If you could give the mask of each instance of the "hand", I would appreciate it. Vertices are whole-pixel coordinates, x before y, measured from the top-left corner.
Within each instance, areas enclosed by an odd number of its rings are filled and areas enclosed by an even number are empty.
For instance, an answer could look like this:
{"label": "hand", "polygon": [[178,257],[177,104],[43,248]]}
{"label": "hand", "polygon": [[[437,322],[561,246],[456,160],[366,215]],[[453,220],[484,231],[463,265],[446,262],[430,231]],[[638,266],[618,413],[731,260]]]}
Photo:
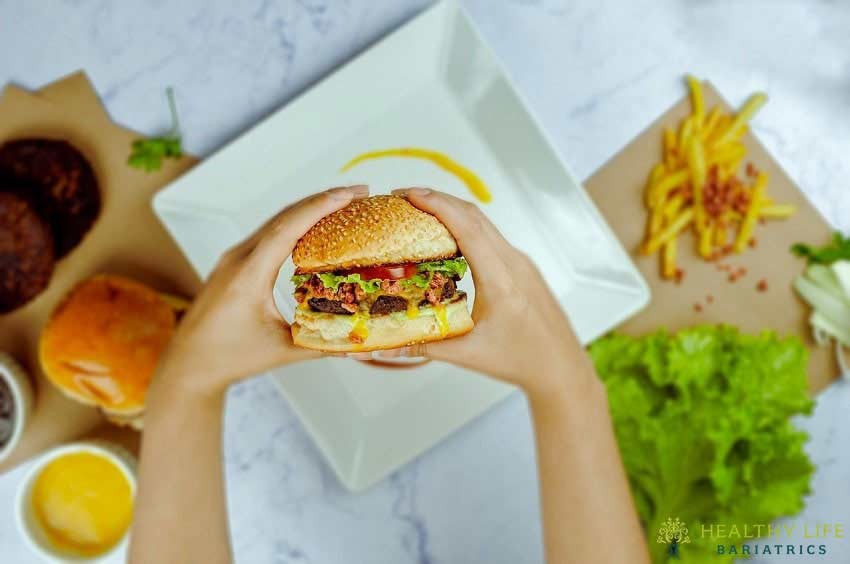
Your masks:
{"label": "hand", "polygon": [[155,385],[177,383],[195,392],[222,393],[234,381],[278,366],[316,357],[321,353],[293,346],[290,327],[281,316],[274,302],[273,289],[280,267],[304,233],[323,217],[346,206],[353,200],[368,196],[368,186],[354,186],[334,189],[309,197],[290,206],[269,221],[252,236],[224,254],[188,313],[181,321],[176,334],[160,363]]}
{"label": "hand", "polygon": [[591,369],[586,374],[593,374],[589,358],[577,340],[568,320],[534,264],[527,256],[509,244],[479,208],[471,203],[440,192],[419,188],[395,190],[415,206],[437,217],[452,233],[471,268],[476,293],[472,314],[475,324],[473,331],[462,337],[412,346],[387,355],[425,356],[463,366],[511,383],[529,392],[533,389],[548,390],[565,371],[578,368]]}

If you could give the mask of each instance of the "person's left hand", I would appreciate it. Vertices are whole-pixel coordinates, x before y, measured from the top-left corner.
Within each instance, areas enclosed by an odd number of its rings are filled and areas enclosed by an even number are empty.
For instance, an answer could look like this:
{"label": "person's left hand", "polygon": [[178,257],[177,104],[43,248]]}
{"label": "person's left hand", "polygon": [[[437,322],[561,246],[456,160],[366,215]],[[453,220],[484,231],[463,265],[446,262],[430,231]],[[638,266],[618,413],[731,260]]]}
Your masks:
{"label": "person's left hand", "polygon": [[273,288],[281,266],[301,237],[323,217],[346,206],[353,200],[368,196],[368,186],[359,185],[332,189],[309,197],[290,206],[269,221],[252,236],[224,254],[188,313],[180,322],[177,332],[160,362],[154,386],[178,384],[194,393],[223,393],[230,384],[237,380],[282,365],[321,356],[320,352],[294,347],[289,326],[279,313],[273,298]]}

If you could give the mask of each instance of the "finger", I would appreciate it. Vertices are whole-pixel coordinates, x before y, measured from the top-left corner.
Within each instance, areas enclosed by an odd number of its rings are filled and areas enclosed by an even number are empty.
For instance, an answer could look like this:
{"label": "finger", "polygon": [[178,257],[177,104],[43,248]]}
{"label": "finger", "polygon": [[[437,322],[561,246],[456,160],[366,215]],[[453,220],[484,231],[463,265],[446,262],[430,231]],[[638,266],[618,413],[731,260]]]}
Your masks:
{"label": "finger", "polygon": [[381,350],[377,352],[377,357],[384,359],[394,359],[405,356],[405,352],[404,348],[396,348],[394,349]]}
{"label": "finger", "polygon": [[328,194],[336,194],[348,191],[352,192],[353,196],[350,200],[363,198],[368,196],[368,185],[354,185],[353,186],[332,188],[326,191],[311,195],[286,207],[264,223],[249,236],[223,253],[222,261],[227,260],[233,262],[241,260],[257,247],[258,243],[277,229],[281,220],[296,207],[324,197]]}
{"label": "finger", "polygon": [[358,353],[348,353],[345,355],[349,358],[356,360],[372,360],[372,354],[369,352],[362,352]]}
{"label": "finger", "polygon": [[[461,229],[464,225],[469,227],[469,231],[473,233],[483,229],[494,242],[510,245],[498,229],[481,210],[482,209],[473,203],[446,193],[425,188],[414,187],[395,190],[393,192],[404,197],[422,209],[439,217],[440,210],[436,208],[442,199],[453,208],[466,215],[466,221],[454,229]],[[423,207],[429,205],[427,201],[434,201],[430,205],[436,209],[432,210],[428,210]],[[417,199],[422,205],[417,204],[412,201]],[[446,221],[451,222],[451,216]]]}
{"label": "finger", "polygon": [[396,194],[403,196],[416,207],[435,216],[442,222],[456,239],[461,251],[472,267],[474,279],[484,282],[498,274],[496,266],[506,264],[500,257],[499,249],[505,245],[504,240],[490,221],[477,207],[463,200],[440,192],[422,188],[408,188],[392,191]]}
{"label": "finger", "polygon": [[258,240],[252,253],[261,269],[261,276],[274,279],[280,266],[293,249],[299,239],[322,218],[348,205],[351,201],[368,196],[368,187],[364,185],[335,188],[300,201],[287,208],[266,224],[258,233]]}
{"label": "finger", "polygon": [[470,346],[468,340],[465,336],[461,336],[445,340],[422,343],[417,343],[400,349],[400,355],[405,357],[414,358],[420,358],[424,357],[434,360],[449,362],[463,366],[469,364],[471,352],[474,356],[474,351]]}

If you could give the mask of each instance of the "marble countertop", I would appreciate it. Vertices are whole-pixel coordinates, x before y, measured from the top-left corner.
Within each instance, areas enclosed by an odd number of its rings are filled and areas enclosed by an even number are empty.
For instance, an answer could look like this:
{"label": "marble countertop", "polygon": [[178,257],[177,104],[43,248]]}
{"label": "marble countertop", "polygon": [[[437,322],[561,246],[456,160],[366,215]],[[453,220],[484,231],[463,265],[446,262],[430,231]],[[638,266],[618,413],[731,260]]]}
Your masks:
{"label": "marble countertop", "polygon": [[[754,131],[834,226],[850,231],[850,7],[841,2],[803,2],[648,0],[465,0],[463,4],[513,78],[562,155],[580,177],[585,178],[684,93],[681,76],[686,70],[710,79],[736,105],[756,88],[770,92],[771,100],[754,125]],[[237,562],[282,564],[331,563],[542,563],[541,533],[532,436],[525,400],[517,394],[363,495],[344,492],[301,425],[268,380],[260,378],[235,386],[228,398],[225,441],[229,507]],[[0,0],[0,84],[12,81],[33,89],[81,67],[87,71],[115,120],[149,134],[159,133],[169,127],[161,93],[167,84],[176,88],[187,149],[202,156],[210,153],[430,4],[429,0],[232,0],[120,2],[87,1],[35,2]],[[850,499],[850,455],[846,435],[850,420],[850,383],[838,382],[821,395],[814,416],[799,423],[813,434],[808,449],[819,470],[802,521],[845,522]],[[24,466],[0,477],[0,553],[4,562],[33,562],[15,531],[10,507]],[[850,548],[836,546],[831,556],[816,558],[819,563],[846,561]]]}

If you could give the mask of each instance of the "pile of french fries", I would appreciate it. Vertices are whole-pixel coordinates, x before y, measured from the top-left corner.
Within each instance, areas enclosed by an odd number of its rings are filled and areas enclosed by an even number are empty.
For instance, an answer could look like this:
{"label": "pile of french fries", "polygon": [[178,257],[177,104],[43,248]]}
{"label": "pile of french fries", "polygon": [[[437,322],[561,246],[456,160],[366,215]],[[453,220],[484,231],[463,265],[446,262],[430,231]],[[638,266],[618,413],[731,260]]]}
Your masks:
{"label": "pile of french fries", "polygon": [[768,174],[755,169],[751,163],[746,166],[746,175],[752,184],[746,184],[737,174],[748,151],[741,140],[746,131],[748,122],[767,100],[766,94],[758,93],[751,96],[736,115],[727,115],[716,106],[706,114],[701,83],[694,76],[687,75],[692,107],[691,114],[680,122],[678,132],[668,127],[664,129],[661,161],[652,169],[645,193],[649,216],[645,240],[640,252],[650,255],[660,251],[662,276],[666,278],[681,278],[683,273],[676,265],[678,235],[693,228],[699,255],[709,261],[733,253],[740,253],[755,242],[753,232],[760,218],[780,219],[790,217],[795,211],[794,206],[775,204],[767,194]]}

